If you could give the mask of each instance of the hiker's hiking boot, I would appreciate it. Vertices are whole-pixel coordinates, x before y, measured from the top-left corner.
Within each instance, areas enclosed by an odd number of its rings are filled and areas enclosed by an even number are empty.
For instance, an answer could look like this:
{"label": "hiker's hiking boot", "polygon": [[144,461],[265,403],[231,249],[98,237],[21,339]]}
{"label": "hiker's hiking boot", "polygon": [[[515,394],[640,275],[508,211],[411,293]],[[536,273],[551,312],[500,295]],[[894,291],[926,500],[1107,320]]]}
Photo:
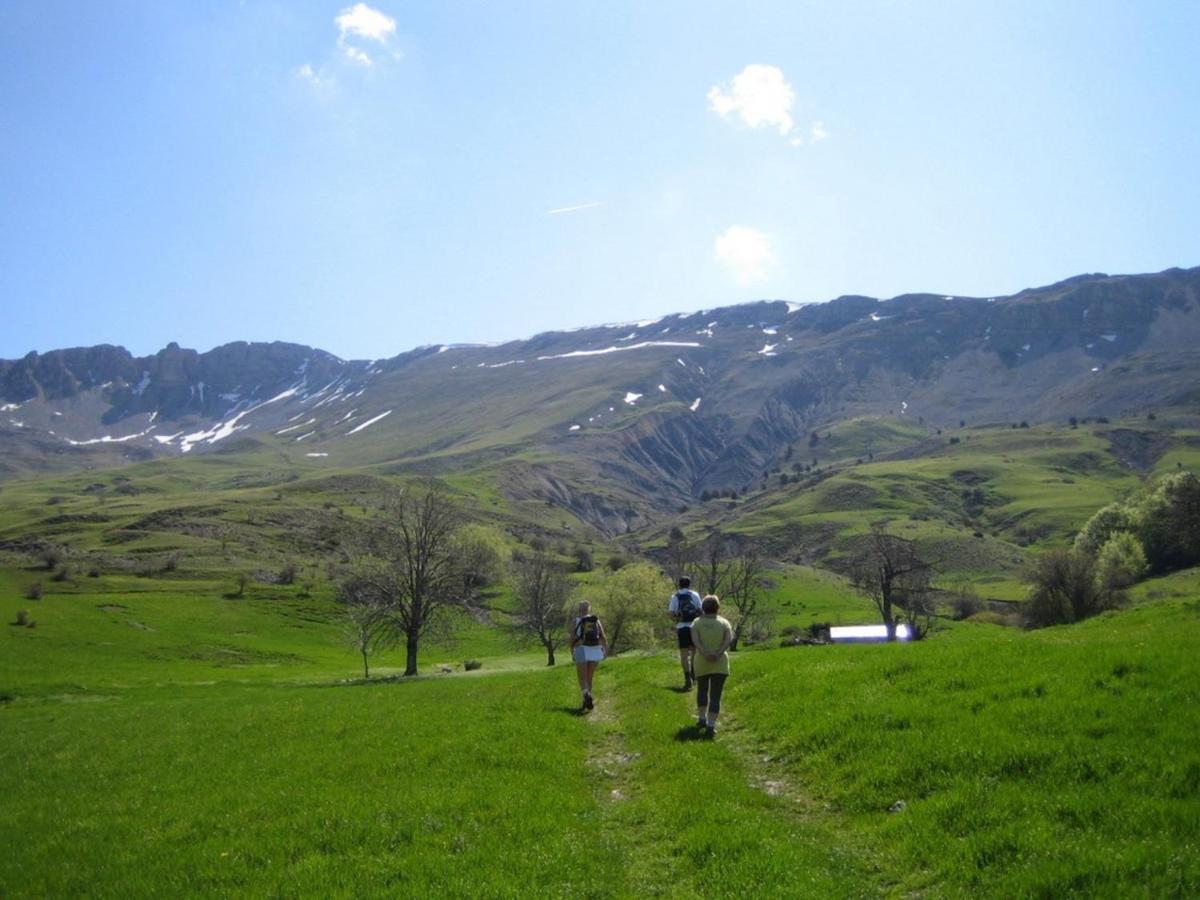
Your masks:
{"label": "hiker's hiking boot", "polygon": [[594,703],[592,695],[590,693],[584,695],[583,706],[585,710],[592,710],[594,707]]}

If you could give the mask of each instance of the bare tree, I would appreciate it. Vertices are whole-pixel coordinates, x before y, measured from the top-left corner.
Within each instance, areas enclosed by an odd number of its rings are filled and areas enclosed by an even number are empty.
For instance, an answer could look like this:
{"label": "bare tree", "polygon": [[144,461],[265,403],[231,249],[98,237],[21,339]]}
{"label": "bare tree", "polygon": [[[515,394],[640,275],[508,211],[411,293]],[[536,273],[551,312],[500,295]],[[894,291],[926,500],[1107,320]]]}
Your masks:
{"label": "bare tree", "polygon": [[897,620],[908,622],[913,638],[924,637],[932,623],[933,607],[930,589],[934,570],[932,564],[919,557],[914,542],[889,533],[886,523],[872,525],[863,549],[853,565],[851,576],[853,584],[871,598],[880,614],[887,631],[887,641],[895,641]]}
{"label": "bare tree", "polygon": [[690,570],[694,566],[697,555],[697,546],[688,540],[679,528],[675,527],[671,531],[668,541],[664,560],[667,573],[673,582],[677,583],[679,578],[685,575],[690,575]]}
{"label": "bare tree", "polygon": [[555,665],[555,651],[562,643],[568,615],[566,608],[572,586],[562,566],[550,555],[544,552],[536,552],[525,557],[515,564],[515,591],[514,626],[523,638],[536,640],[547,650],[547,666]]}
{"label": "bare tree", "polygon": [[727,592],[726,584],[729,575],[730,555],[729,542],[725,535],[718,530],[714,530],[695,549],[694,561],[695,573],[694,583],[702,594],[711,594],[722,596]]}
{"label": "bare tree", "polygon": [[357,572],[346,577],[338,584],[336,598],[343,606],[343,617],[344,633],[349,644],[361,654],[364,668],[364,679],[369,679],[369,656],[374,652],[385,649],[395,643],[396,633],[388,624],[388,598],[378,590],[375,579],[363,577]]}
{"label": "bare tree", "polygon": [[736,650],[743,635],[762,622],[766,615],[764,604],[767,589],[770,585],[767,579],[766,559],[756,544],[750,543],[741,549],[739,555],[730,558],[722,570],[723,589],[722,602],[732,605],[734,612],[733,620],[734,635],[730,650]]}
{"label": "bare tree", "polygon": [[441,485],[434,483],[420,487],[405,487],[386,496],[381,504],[381,515],[364,534],[368,557],[356,574],[385,603],[388,625],[404,640],[406,652],[405,675],[416,675],[420,640],[436,629],[447,627],[450,610],[465,600],[465,580],[454,551],[456,533],[462,522],[461,511]]}

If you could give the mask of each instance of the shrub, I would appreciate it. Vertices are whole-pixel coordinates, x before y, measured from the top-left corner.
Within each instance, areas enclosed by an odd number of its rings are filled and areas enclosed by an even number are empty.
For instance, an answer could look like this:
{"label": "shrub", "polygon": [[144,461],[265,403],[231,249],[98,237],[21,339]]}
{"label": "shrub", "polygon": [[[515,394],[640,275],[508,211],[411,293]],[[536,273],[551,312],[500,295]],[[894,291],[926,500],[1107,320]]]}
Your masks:
{"label": "shrub", "polygon": [[44,568],[49,571],[54,569],[63,561],[64,555],[63,550],[59,547],[52,545],[44,547],[40,552],[39,556]]}
{"label": "shrub", "polygon": [[593,570],[594,566],[593,558],[590,550],[586,547],[582,545],[578,545],[574,549],[573,553],[575,561],[575,567],[577,572],[589,572]]}
{"label": "shrub", "polygon": [[60,583],[66,581],[70,578],[71,572],[70,568],[64,565],[53,573],[51,576],[51,580],[57,583]]}
{"label": "shrub", "polygon": [[1093,557],[1077,550],[1053,550],[1040,557],[1029,575],[1030,591],[1023,608],[1026,627],[1039,627],[1076,622],[1118,605],[1118,595],[1097,578],[1097,568]]}
{"label": "shrub", "polygon": [[168,572],[175,571],[178,567],[180,560],[180,553],[176,551],[169,554],[166,558],[163,565],[163,571]]}
{"label": "shrub", "polygon": [[26,587],[25,594],[25,598],[32,600],[40,600],[43,596],[44,589],[41,582],[37,581],[32,583]]}
{"label": "shrub", "polygon": [[101,575],[99,568],[93,566],[87,571],[87,576],[91,578],[97,578]]}
{"label": "shrub", "polygon": [[1148,567],[1146,557],[1140,541],[1130,532],[1117,532],[1104,544],[1097,555],[1097,574],[1102,585],[1112,589],[1119,589],[1128,586],[1145,577]]}
{"label": "shrub", "polygon": [[618,571],[626,565],[626,561],[623,556],[616,554],[609,557],[607,561],[608,568],[613,571]]}
{"label": "shrub", "polygon": [[17,612],[15,620],[13,624],[19,627],[35,627],[36,623],[30,616],[29,610],[23,609]]}
{"label": "shrub", "polygon": [[467,671],[472,671],[481,669],[483,664],[481,661],[473,659],[464,660],[464,669]]}
{"label": "shrub", "polygon": [[966,589],[961,589],[951,603],[953,618],[959,620],[970,618],[984,611],[985,605],[973,591]]}
{"label": "shrub", "polygon": [[276,577],[277,583],[284,585],[288,585],[293,584],[300,568],[294,561],[288,561],[282,567]]}

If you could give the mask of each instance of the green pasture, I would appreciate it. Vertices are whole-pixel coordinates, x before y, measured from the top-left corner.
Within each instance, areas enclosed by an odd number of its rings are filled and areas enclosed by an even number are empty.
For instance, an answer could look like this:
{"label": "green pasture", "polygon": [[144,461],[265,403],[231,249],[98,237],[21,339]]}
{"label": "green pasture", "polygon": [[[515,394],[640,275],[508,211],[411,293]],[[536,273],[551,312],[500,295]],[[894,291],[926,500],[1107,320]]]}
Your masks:
{"label": "green pasture", "polygon": [[[53,586],[39,602],[12,596],[29,572],[0,569],[0,612],[6,622],[28,607],[39,625],[0,631],[0,841],[0,896],[215,896],[404,894],[501,897],[786,896],[1190,896],[1200,890],[1200,752],[1194,738],[1200,731],[1200,575],[1195,570],[1145,583],[1133,591],[1133,607],[1074,626],[1030,632],[960,622],[917,644],[777,648],[764,643],[734,657],[721,733],[709,743],[690,725],[691,697],[678,692],[673,650],[623,656],[600,667],[597,711],[582,717],[571,666],[544,667],[541,652],[517,653],[495,625],[472,622],[454,649],[430,647],[419,678],[359,680],[358,659],[341,641],[328,597],[292,586],[251,585],[240,600],[200,581],[110,576]],[[866,620],[868,607],[833,575],[798,567],[777,573],[777,624]],[[459,663],[469,649],[484,668],[464,674]],[[377,660],[379,674],[393,674],[398,654]],[[439,660],[455,662],[453,674],[440,675]]]}

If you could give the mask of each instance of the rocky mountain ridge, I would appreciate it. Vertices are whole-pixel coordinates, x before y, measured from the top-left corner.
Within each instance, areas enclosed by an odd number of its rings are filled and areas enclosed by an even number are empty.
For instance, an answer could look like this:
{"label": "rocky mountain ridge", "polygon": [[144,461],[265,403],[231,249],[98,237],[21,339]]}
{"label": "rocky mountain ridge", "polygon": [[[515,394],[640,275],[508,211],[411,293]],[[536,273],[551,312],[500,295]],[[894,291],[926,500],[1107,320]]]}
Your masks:
{"label": "rocky mountain ridge", "polygon": [[972,298],[917,294],[881,300],[853,295],[810,306],[768,301],[631,323],[549,333],[493,346],[461,345],[419,348],[384,361],[344,361],[324,351],[292,344],[229,344],[201,354],[172,344],[152,357],[136,358],[122,348],[107,346],[54,351],[0,364],[0,474],[51,463],[58,468],[230,449],[246,439],[311,465],[384,467],[388,471],[444,471],[503,465],[509,490],[568,506],[612,532],[634,527],[648,509],[667,510],[703,492],[746,484],[812,430],[855,417],[888,415],[905,418],[931,431],[969,422],[1047,421],[1076,416],[1115,416],[1196,403],[1200,337],[1200,268],[1134,276],[1085,275],[1009,297]]}

